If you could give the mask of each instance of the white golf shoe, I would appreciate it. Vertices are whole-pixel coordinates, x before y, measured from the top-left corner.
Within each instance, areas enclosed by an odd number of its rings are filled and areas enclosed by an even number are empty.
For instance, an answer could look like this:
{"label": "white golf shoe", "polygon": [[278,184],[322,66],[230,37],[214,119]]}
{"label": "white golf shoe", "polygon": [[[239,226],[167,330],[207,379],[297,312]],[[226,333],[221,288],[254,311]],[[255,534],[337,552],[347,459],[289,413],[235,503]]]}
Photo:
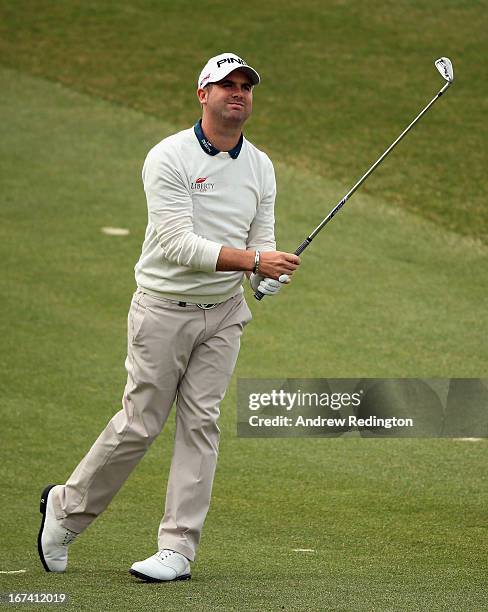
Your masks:
{"label": "white golf shoe", "polygon": [[147,582],[158,582],[180,580],[186,580],[191,579],[190,564],[187,558],[174,550],[164,549],[143,561],[135,562],[129,570],[131,574]]}
{"label": "white golf shoe", "polygon": [[50,485],[44,489],[41,495],[40,506],[40,511],[43,516],[40,529],[38,536],[38,550],[41,561],[44,567],[47,572],[64,572],[67,566],[68,556],[67,546],[75,539],[78,534],[62,526],[60,521],[55,517],[53,499],[51,494],[54,488],[61,485]]}

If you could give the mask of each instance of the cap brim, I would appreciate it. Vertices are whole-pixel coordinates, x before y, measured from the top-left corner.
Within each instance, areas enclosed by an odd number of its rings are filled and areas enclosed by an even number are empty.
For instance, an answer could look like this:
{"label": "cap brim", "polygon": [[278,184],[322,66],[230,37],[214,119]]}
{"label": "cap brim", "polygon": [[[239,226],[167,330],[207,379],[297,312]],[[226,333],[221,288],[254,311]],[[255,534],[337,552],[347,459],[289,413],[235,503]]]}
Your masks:
{"label": "cap brim", "polygon": [[252,67],[248,66],[244,66],[239,68],[238,69],[246,73],[250,78],[253,85],[258,85],[260,82],[260,77],[259,75]]}
{"label": "cap brim", "polygon": [[220,75],[220,79],[213,81],[209,79],[208,83],[213,83],[222,81],[231,73],[238,70],[244,72],[248,75],[251,80],[252,85],[258,85],[260,82],[260,77],[258,73],[252,67],[248,66],[231,66],[228,71]]}

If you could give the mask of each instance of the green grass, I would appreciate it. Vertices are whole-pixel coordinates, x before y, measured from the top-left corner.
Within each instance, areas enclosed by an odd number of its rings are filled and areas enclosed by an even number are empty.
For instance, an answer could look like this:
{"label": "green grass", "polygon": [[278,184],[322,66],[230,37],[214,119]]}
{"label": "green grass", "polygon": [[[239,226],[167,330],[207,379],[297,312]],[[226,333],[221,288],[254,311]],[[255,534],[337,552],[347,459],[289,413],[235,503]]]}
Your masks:
{"label": "green grass", "polygon": [[[36,557],[37,495],[46,481],[63,481],[117,408],[124,383],[125,319],[133,284],[132,267],[138,255],[145,225],[145,203],[138,175],[145,150],[174,127],[151,117],[10,71],[1,71],[1,113],[5,118],[0,159],[4,179],[0,244],[4,273],[2,279],[2,569],[27,569],[24,575],[0,575],[0,590],[68,591],[72,609],[196,610],[482,610],[488,603],[485,589],[486,492],[482,487],[488,450],[484,441],[244,440],[235,438],[235,378],[292,376],[483,376],[488,358],[483,333],[486,327],[487,248],[363,195],[306,254],[303,271],[280,298],[251,304],[255,319],[246,331],[236,377],[234,377],[232,388],[223,404],[221,454],[213,499],[192,583],[160,586],[140,585],[126,574],[131,562],[153,553],[170,455],[173,423],[163,433],[106,513],[71,549],[70,571],[65,576],[45,575]],[[299,237],[338,186],[278,163],[280,194],[278,234],[287,248]],[[130,228],[130,237],[106,237],[99,229],[107,224]],[[296,198],[309,198],[307,210],[296,208]],[[314,548],[314,553],[294,553],[294,548]]]}
{"label": "green grass", "polygon": [[[0,591],[67,591],[73,610],[406,610],[488,610],[486,587],[486,441],[323,439],[256,440],[235,438],[236,377],[487,377],[488,351],[486,344],[488,279],[486,196],[482,158],[486,85],[477,77],[483,50],[482,27],[483,3],[386,3],[326,3],[246,4],[238,14],[228,3],[150,2],[18,2],[0,4],[0,83],[0,182],[1,333],[0,374],[2,518],[0,529],[0,571],[26,569],[26,574],[0,576]],[[71,548],[70,571],[64,576],[45,574],[37,558],[38,496],[46,482],[63,482],[119,405],[124,383],[126,315],[134,285],[133,266],[140,252],[147,217],[139,170],[147,150],[165,135],[188,125],[198,111],[188,80],[208,54],[229,46],[248,57],[264,75],[248,134],[274,157],[278,176],[277,233],[281,248],[293,250],[362,172],[440,85],[430,59],[446,53],[459,65],[459,82],[307,251],[301,271],[279,298],[250,303],[255,319],[246,330],[236,374],[221,410],[222,441],[213,500],[190,583],[144,586],[127,575],[129,564],[154,552],[174,429],[172,420],[107,511]],[[100,232],[104,225],[130,228],[128,237],[109,237]]]}
{"label": "green grass", "polygon": [[481,75],[488,48],[485,29],[486,1],[433,0],[428,2],[405,0],[362,3],[358,1],[248,1],[236,11],[234,6],[221,0],[196,4],[187,0],[127,0],[116,2],[92,0],[20,0],[0,2],[0,63],[152,114],[182,128],[195,120],[198,108],[193,84],[207,57],[228,48],[240,53],[262,73],[264,83],[256,92],[258,111],[247,132],[278,159],[348,189],[443,85],[432,62],[441,55],[449,55],[454,63],[457,82],[387,162],[362,189],[384,200],[388,206],[409,209],[443,226],[486,241],[488,237],[488,215],[484,148],[488,136],[486,124],[487,86]]}

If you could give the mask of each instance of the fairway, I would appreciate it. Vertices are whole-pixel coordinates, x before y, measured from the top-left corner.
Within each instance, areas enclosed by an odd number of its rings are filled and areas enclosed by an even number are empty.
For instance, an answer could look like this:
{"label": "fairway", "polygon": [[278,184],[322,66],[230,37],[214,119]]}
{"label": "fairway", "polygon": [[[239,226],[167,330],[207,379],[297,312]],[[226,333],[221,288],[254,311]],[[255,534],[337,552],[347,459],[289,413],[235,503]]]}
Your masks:
{"label": "fairway", "polygon": [[[33,67],[28,58],[28,37],[14,41],[15,10],[2,8],[8,15],[0,72],[2,135],[0,143],[1,364],[0,378],[2,517],[0,532],[0,593],[35,591],[68,593],[70,610],[271,610],[393,611],[487,610],[486,471],[488,448],[486,440],[422,439],[241,439],[236,437],[236,382],[238,378],[487,377],[488,273],[486,186],[481,180],[482,154],[476,152],[467,177],[468,156],[481,133],[446,135],[445,126],[467,98],[461,79],[400,148],[353,198],[303,255],[303,266],[280,297],[257,302],[245,288],[254,319],[244,333],[238,365],[222,407],[220,455],[210,510],[190,582],[144,585],[128,575],[129,565],[154,553],[174,432],[174,416],[108,509],[70,549],[69,571],[64,575],[46,574],[37,558],[38,497],[45,484],[64,481],[119,406],[125,380],[127,312],[134,286],[133,270],[144,236],[147,214],[140,174],[145,154],[157,141],[183,128],[199,111],[196,99],[184,104],[174,97],[157,113],[159,91],[152,89],[141,99],[135,83],[111,90],[101,67],[98,80],[90,59],[77,76],[74,53],[61,68],[57,54]],[[279,248],[293,251],[383,149],[442,85],[431,61],[431,46],[420,55],[427,65],[411,98],[400,99],[401,112],[378,116],[380,134],[346,132],[341,160],[327,144],[319,161],[309,141],[293,155],[285,146],[286,112],[278,101],[275,115],[285,122],[284,131],[273,129],[268,102],[278,95],[269,57],[264,62],[266,77],[255,95],[255,117],[250,122],[250,138],[272,155],[277,175],[276,229]],[[179,88],[208,54],[206,48],[186,60],[175,78]],[[474,216],[462,220],[461,192],[472,179]],[[62,9],[44,3],[54,34],[67,18]],[[169,13],[168,22],[180,25],[189,8]],[[477,125],[483,113],[472,106],[468,125]],[[63,44],[77,46],[75,24]],[[255,21],[250,21],[252,48],[258,49]],[[124,3],[124,21],[140,4]],[[304,16],[311,22],[317,6],[310,2]],[[314,129],[309,116],[303,124],[309,140]],[[278,29],[292,22],[288,8]],[[103,232],[106,227],[127,230],[120,235]],[[268,53],[278,54],[271,43],[262,41]],[[342,136],[332,129],[332,140],[337,146]],[[353,110],[349,99],[341,121]],[[24,15],[32,14],[31,4],[24,2]],[[44,32],[42,18],[32,32]],[[142,50],[132,61],[145,62]],[[425,211],[416,197],[425,194]],[[348,78],[355,77],[352,63],[347,69]],[[149,23],[151,10],[140,19]],[[102,9],[95,23],[104,22]]]}

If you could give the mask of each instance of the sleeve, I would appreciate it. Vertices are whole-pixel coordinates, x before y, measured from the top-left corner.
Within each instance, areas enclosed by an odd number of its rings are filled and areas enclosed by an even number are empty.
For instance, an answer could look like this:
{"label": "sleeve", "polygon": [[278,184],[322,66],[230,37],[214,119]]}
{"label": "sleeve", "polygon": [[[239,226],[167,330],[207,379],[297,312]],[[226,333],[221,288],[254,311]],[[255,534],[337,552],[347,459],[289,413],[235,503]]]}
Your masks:
{"label": "sleeve", "polygon": [[276,249],[276,245],[274,229],[275,224],[274,209],[276,194],[276,182],[274,169],[271,160],[265,155],[265,162],[263,165],[263,187],[260,200],[257,209],[256,214],[251,224],[247,242],[246,250],[252,250],[257,249],[265,251],[272,251]]}
{"label": "sleeve", "polygon": [[178,157],[171,150],[153,150],[147,155],[142,172],[142,177],[147,201],[149,222],[155,229],[158,242],[166,259],[176,264],[209,272],[215,272],[217,261],[222,245],[204,238],[195,234],[193,230],[193,205],[190,193],[182,177],[182,169],[178,167]]}

